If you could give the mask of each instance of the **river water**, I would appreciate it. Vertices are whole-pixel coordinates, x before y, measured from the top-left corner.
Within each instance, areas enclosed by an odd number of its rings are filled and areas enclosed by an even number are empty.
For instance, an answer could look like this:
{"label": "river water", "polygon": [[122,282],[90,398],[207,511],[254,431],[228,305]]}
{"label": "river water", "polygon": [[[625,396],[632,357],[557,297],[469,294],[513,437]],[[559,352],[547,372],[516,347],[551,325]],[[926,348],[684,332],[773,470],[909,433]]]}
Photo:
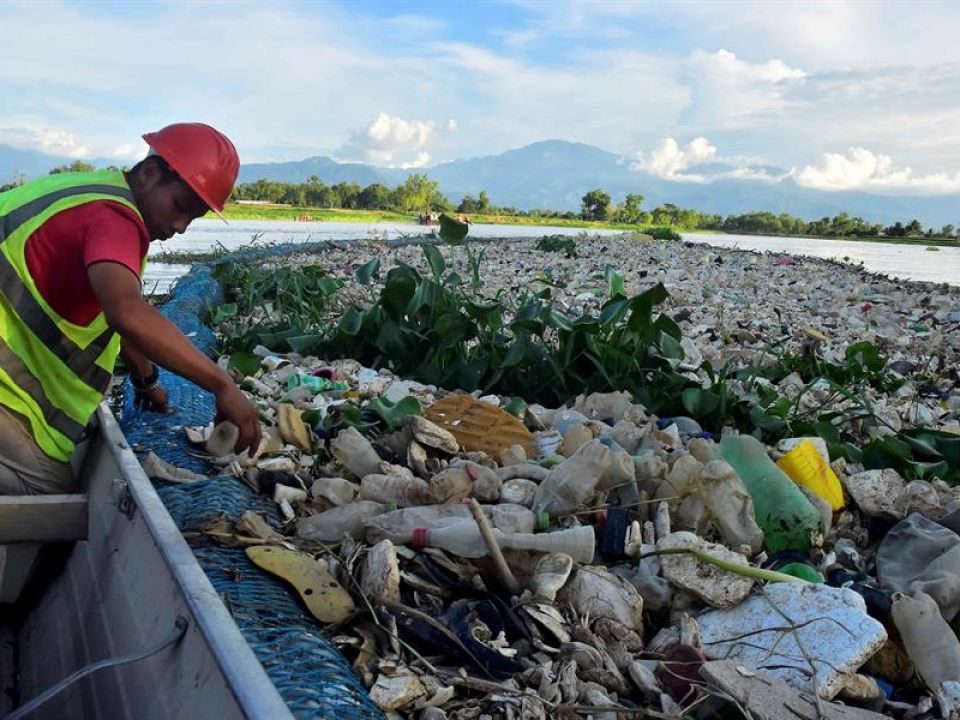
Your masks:
{"label": "river water", "polygon": [[[683,236],[686,241],[723,247],[776,252],[795,255],[804,255],[862,264],[865,269],[898,278],[960,285],[960,247],[941,247],[935,252],[919,246],[860,241],[691,233]],[[391,223],[300,222],[290,221],[235,220],[226,225],[218,220],[201,219],[194,222],[184,234],[163,243],[155,242],[151,244],[151,255],[166,251],[206,252],[221,246],[229,251],[250,244],[255,237],[258,244],[275,243],[298,243],[361,239],[400,239],[421,234],[426,228],[411,224]],[[551,234],[577,235],[581,229],[527,225],[471,225],[470,236],[476,238],[525,238]],[[147,292],[165,292],[174,280],[189,270],[189,265],[151,263],[147,269],[144,286]],[[600,234],[616,234],[621,231],[606,230]]]}

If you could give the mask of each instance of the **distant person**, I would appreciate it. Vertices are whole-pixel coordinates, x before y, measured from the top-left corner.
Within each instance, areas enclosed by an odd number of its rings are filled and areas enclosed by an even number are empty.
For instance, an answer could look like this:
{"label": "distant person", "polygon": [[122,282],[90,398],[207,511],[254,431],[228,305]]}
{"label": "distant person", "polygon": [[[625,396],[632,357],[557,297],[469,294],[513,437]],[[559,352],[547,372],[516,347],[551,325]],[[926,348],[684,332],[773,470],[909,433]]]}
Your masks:
{"label": "distant person", "polygon": [[167,409],[167,395],[159,383],[155,363],[190,380],[215,394],[218,417],[233,421],[241,429],[236,451],[257,447],[261,434],[257,411],[226,374],[142,297],[141,281],[150,242],[184,232],[193,220],[211,210],[221,214],[239,171],[239,156],[230,140],[211,126],[182,122],[142,136],[151,149],[149,155],[130,170],[54,174],[0,194],[0,495],[72,492],[77,489],[69,461],[89,421],[109,387],[118,354],[122,354],[130,368],[138,404],[161,413]]}

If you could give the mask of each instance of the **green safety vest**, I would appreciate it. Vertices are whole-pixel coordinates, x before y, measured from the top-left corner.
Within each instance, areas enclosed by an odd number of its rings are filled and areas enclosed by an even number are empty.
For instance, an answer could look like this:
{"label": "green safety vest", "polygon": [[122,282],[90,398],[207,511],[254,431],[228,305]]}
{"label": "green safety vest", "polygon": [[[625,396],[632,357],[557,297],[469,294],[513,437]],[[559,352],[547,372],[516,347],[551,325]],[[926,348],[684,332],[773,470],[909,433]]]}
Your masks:
{"label": "green safety vest", "polygon": [[107,324],[102,312],[88,325],[80,326],[63,319],[41,296],[27,266],[25,249],[28,238],[57,213],[91,202],[107,200],[123,204],[139,214],[122,171],[98,171],[89,173],[62,173],[39,179],[0,194],[0,403],[27,418],[37,444],[49,456],[60,461],[69,460],[90,419],[109,387],[120,346],[120,338]]}

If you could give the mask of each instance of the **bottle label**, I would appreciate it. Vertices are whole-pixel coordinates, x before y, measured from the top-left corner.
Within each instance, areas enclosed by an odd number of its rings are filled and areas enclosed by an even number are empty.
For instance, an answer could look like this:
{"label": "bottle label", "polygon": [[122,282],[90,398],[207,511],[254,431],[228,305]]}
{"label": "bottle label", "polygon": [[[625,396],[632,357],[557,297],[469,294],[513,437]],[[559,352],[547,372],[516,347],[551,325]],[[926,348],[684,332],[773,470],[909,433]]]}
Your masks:
{"label": "bottle label", "polygon": [[412,534],[411,545],[413,549],[420,550],[427,546],[428,528],[414,528]]}

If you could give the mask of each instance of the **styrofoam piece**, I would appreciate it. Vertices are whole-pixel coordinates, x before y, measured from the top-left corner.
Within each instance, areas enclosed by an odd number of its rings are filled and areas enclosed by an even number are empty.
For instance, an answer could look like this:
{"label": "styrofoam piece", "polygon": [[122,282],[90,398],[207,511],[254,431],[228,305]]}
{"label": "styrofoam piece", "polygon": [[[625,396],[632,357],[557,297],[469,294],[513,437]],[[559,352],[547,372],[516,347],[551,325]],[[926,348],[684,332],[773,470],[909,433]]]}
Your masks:
{"label": "styrofoam piece", "polygon": [[[752,596],[734,608],[706,612],[698,617],[705,653],[713,659],[734,658],[768,675],[781,678],[800,690],[812,691],[811,668],[797,642],[798,637],[815,668],[815,689],[823,699],[832,699],[842,688],[844,674],[856,672],[886,641],[887,633],[883,625],[867,615],[864,599],[852,590],[821,585],[790,583],[767,584],[762,594]],[[791,631],[790,625],[776,607],[799,628]]]}

